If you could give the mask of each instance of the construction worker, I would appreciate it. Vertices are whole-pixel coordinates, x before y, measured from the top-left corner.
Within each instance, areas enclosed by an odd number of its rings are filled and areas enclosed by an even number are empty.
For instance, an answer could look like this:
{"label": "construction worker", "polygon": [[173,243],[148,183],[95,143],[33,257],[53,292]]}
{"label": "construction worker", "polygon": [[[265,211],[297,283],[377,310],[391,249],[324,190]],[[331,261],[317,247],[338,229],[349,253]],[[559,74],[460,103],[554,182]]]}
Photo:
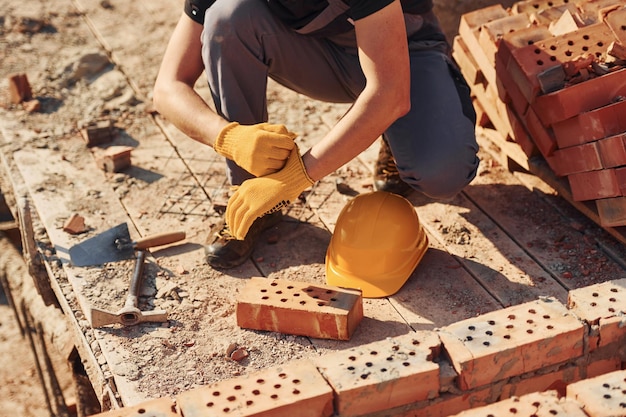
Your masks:
{"label": "construction worker", "polygon": [[[208,264],[216,268],[229,268],[241,264],[250,256],[260,232],[277,223],[282,215],[281,209],[295,200],[304,190],[356,157],[382,135],[381,147],[374,180],[375,189],[402,194],[414,189],[436,199],[446,199],[455,195],[474,178],[478,164],[474,112],[468,86],[449,56],[449,45],[432,10],[432,0],[185,0],[184,10],[170,39],[155,83],[154,102],[157,110],[189,137],[212,147],[226,158],[229,181],[238,187],[229,200],[223,226],[205,246]],[[300,150],[294,141],[296,135],[283,125],[268,123],[266,95],[268,77],[297,92],[321,101],[353,104],[344,116],[308,150]],[[194,91],[194,85],[204,70],[207,76],[216,112]]]}

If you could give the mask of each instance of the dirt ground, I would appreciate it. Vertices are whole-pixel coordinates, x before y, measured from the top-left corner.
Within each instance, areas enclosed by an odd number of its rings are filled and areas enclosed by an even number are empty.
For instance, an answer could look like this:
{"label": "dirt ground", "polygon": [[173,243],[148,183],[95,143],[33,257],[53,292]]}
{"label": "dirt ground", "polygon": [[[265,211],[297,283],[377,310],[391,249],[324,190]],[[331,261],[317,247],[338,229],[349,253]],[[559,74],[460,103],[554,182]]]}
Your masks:
{"label": "dirt ground", "polygon": [[[16,112],[6,100],[6,74],[23,69],[25,62],[31,63],[29,68],[36,95],[44,98],[42,103],[47,113],[20,113],[15,119],[26,128],[40,133],[33,143],[65,150],[68,159],[72,159],[72,141],[49,144],[47,138],[73,134],[80,123],[105,114],[113,115],[122,126],[132,127],[134,119],[148,111],[151,103],[139,100],[125,86],[127,81],[121,72],[111,71],[87,88],[84,80],[108,64],[108,58],[89,49],[94,45],[77,36],[66,36],[75,31],[77,10],[58,8],[50,2],[38,1],[38,8],[24,8],[20,1],[0,0],[0,61],[2,65],[0,91],[0,112]],[[134,330],[119,330],[127,336],[129,350],[137,355],[134,361],[118,361],[116,372],[133,380],[141,370],[144,374],[163,372],[181,355],[190,356],[189,369],[183,369],[167,378],[159,378],[159,385],[145,388],[156,395],[173,394],[217,379],[238,375],[242,369],[236,361],[225,361],[216,375],[204,375],[201,370],[204,365],[196,360],[206,354],[220,356],[236,345],[245,346],[250,361],[258,368],[316,353],[305,338],[284,335],[228,334],[229,328],[219,329],[219,318],[232,315],[231,293],[224,287],[221,293],[210,293],[200,285],[180,285],[182,276],[188,284],[213,278],[205,275],[195,281],[190,275],[207,273],[192,264],[170,263],[166,260],[163,264],[148,264],[149,273],[158,283],[159,293],[145,294],[155,299],[153,307],[175,310],[175,321],[184,323],[186,314],[201,314],[214,316],[217,323],[206,328],[200,326],[192,328],[152,326],[152,338],[164,333],[159,351],[150,353],[142,343],[145,334]],[[22,336],[5,299],[0,305],[0,416],[16,416],[35,417],[49,415],[45,403],[39,400],[42,392],[26,339]],[[139,90],[149,91],[158,63],[158,58],[181,9],[174,6],[172,10],[148,10],[164,24],[161,32],[146,34],[146,54],[136,59],[152,59],[151,63],[141,65],[154,67],[153,72],[140,81]],[[449,38],[455,34],[460,14],[495,3],[487,1],[464,2],[455,0],[438,0],[435,5]],[[105,279],[87,279],[87,288],[99,300],[121,299],[126,290],[124,285],[115,286],[117,293],[109,293],[99,283],[125,279],[132,271],[132,261],[128,261],[120,272],[104,271],[113,274]],[[288,357],[278,348],[274,356],[254,357],[257,347],[267,342],[268,337],[290,345]],[[293,105],[289,97],[270,92],[271,107],[280,117],[282,109]],[[111,8],[121,15],[132,13],[132,7],[128,2],[100,1],[100,8]],[[120,195],[135,191],[139,185],[120,174],[116,192]],[[38,62],[38,54],[49,55],[60,43],[56,62],[47,59]],[[279,264],[283,261],[273,253],[264,260],[261,254],[256,261]],[[288,269],[290,279],[298,279],[298,268],[294,266]],[[124,30],[120,30],[119,42],[123,43]],[[54,124],[49,124],[50,114],[54,114]],[[460,230],[460,234],[467,235],[468,230]],[[458,241],[461,235],[449,237]],[[150,378],[145,378],[145,384],[150,384]],[[274,238],[270,233],[266,238],[270,240]],[[103,308],[111,307],[103,301]],[[294,346],[300,346],[300,351],[294,350]],[[212,339],[212,344],[202,343]]]}

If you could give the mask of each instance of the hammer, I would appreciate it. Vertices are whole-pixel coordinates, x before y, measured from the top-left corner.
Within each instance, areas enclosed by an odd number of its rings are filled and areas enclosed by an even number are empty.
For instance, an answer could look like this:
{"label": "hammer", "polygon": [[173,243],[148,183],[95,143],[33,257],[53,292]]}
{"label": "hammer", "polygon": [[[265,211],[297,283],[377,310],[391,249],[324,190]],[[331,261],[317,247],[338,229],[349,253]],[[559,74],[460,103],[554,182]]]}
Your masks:
{"label": "hammer", "polygon": [[138,250],[136,253],[136,258],[134,270],[130,285],[130,289],[126,299],[124,307],[114,314],[108,311],[92,307],[90,313],[90,319],[92,327],[95,328],[118,323],[124,326],[130,326],[145,322],[163,322],[167,321],[167,312],[162,310],[142,311],[137,308],[139,290],[142,279],[145,257],[145,250]]}

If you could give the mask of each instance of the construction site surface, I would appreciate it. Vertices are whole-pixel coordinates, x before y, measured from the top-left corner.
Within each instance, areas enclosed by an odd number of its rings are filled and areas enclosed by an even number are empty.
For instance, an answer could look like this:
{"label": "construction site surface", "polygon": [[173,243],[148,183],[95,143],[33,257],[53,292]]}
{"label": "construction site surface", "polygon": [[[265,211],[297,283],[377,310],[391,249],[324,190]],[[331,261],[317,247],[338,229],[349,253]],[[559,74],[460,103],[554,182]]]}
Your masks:
{"label": "construction site surface", "polygon": [[[408,195],[428,236],[429,248],[406,284],[393,296],[367,300],[356,290],[327,286],[325,279],[325,255],[339,212],[354,196],[370,192],[378,142],[354,160],[305,191],[286,211],[284,221],[264,232],[250,259],[239,267],[221,272],[205,264],[203,245],[221,219],[231,192],[220,155],[184,135],[152,108],[151,91],[167,40],[182,10],[183,1],[60,0],[26,8],[16,0],[1,0],[0,41],[0,98],[0,188],[2,192],[0,270],[5,296],[21,331],[21,341],[11,341],[1,369],[34,352],[43,415],[66,416],[369,416],[626,416],[626,126],[626,68],[620,62],[626,40],[626,1],[530,2],[473,2],[465,7],[441,1],[435,3],[454,50],[453,54],[471,87],[479,117],[477,128],[481,162],[475,180],[450,202],[436,202],[415,193]],[[312,101],[270,81],[268,92],[270,121],[287,125],[302,150],[321,138],[342,116],[349,106]],[[144,250],[137,247],[104,264],[90,262],[94,249],[78,253],[76,246],[121,228],[135,244],[155,234],[171,236]],[[1,406],[10,415],[26,414],[27,404],[9,400]],[[131,280],[141,276],[134,307],[128,308]],[[207,81],[200,79],[196,90],[209,102]],[[77,253],[87,258],[79,267]]]}

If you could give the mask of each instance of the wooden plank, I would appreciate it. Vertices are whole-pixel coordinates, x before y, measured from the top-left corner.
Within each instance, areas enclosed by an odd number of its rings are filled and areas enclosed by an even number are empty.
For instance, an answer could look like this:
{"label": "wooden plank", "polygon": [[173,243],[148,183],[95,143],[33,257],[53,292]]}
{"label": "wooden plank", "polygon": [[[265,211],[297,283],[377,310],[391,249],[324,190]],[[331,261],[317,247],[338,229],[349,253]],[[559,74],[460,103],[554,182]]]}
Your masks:
{"label": "wooden plank", "polygon": [[614,227],[606,227],[602,226],[596,205],[592,202],[579,201],[575,201],[572,196],[571,190],[567,182],[566,178],[556,176],[541,156],[535,156],[524,161],[518,162],[520,153],[519,145],[512,143],[510,144],[517,149],[511,151],[506,147],[502,146],[503,137],[500,133],[496,131],[485,129],[486,134],[479,137],[488,139],[488,141],[483,141],[481,145],[491,153],[495,159],[499,160],[502,164],[507,165],[506,158],[511,158],[521,167],[532,173],[556,191],[574,207],[614,237],[626,245],[626,226]]}
{"label": "wooden plank", "polygon": [[[618,276],[624,273],[623,267],[609,256],[596,248],[595,242],[584,239],[579,228],[572,222],[562,216],[546,203],[539,190],[532,191],[506,170],[497,166],[492,166],[489,170],[499,175],[478,175],[472,186],[464,191],[471,200],[500,225],[515,242],[545,269],[546,273],[559,282],[564,288],[571,289],[594,284],[599,277]],[[482,148],[487,149],[489,145],[484,137],[480,139]]]}

